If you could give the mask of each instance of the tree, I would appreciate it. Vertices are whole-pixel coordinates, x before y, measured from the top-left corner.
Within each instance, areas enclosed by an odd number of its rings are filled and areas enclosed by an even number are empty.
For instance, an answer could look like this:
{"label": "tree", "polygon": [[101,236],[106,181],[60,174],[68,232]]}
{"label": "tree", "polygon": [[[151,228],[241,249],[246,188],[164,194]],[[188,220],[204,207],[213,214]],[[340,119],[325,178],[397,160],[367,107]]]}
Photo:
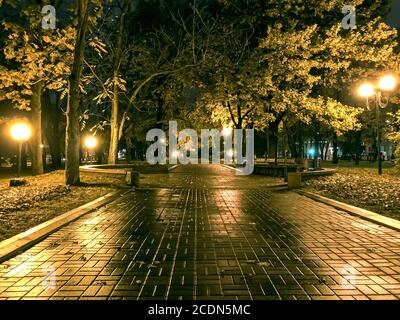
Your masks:
{"label": "tree", "polygon": [[[359,128],[357,117],[361,110],[356,107],[360,104],[349,98],[350,94],[347,89],[357,80],[393,63],[396,58],[393,51],[396,45],[396,31],[381,22],[381,16],[385,15],[389,7],[389,1],[368,1],[360,0],[353,3],[357,6],[358,30],[343,30],[341,23],[343,16],[341,12],[343,1],[300,1],[295,4],[290,0],[265,2],[247,1],[245,4],[239,1],[222,2],[223,22],[219,38],[217,34],[212,48],[217,67],[212,69],[214,75],[210,87],[202,97],[209,97],[208,114],[215,123],[224,124],[228,122],[240,127],[243,121],[268,134],[269,157],[277,157],[278,132],[282,123],[289,124],[300,121],[306,124],[317,123],[340,136],[346,131]],[[229,37],[235,35],[231,43]],[[226,83],[230,83],[228,90]]]}
{"label": "tree", "polygon": [[33,128],[33,132],[31,140],[32,146],[32,175],[43,174],[43,161],[42,150],[43,146],[42,135],[42,105],[41,101],[43,88],[43,82],[39,81],[31,87],[32,94],[30,104],[32,111],[31,123]]}
{"label": "tree", "polygon": [[[118,38],[119,34],[115,37],[107,30],[98,36],[107,44],[108,56],[113,59],[106,57],[99,63],[91,62],[90,66],[98,81],[98,93],[94,99],[100,108],[100,112],[106,119],[111,105],[110,121],[102,121],[96,128],[103,128],[110,123],[111,131],[110,150],[109,155],[114,159],[112,149],[116,148],[118,143],[123,142],[132,147],[126,140],[137,142],[137,133],[140,129],[132,128],[134,123],[143,124],[142,120],[149,125],[153,120],[153,125],[160,126],[165,122],[165,117],[178,117],[184,103],[182,96],[193,89],[194,75],[196,68],[203,62],[206,44],[198,40],[210,31],[211,26],[197,17],[202,14],[196,4],[190,6],[186,13],[175,7],[176,1],[171,1],[171,6],[155,8],[154,3],[140,2],[134,10],[129,11],[126,20],[126,35],[122,44],[121,57],[117,59]],[[116,23],[105,16],[105,20],[111,20],[109,30],[113,30],[116,25],[121,27],[121,18]],[[114,74],[117,66],[116,59],[120,61],[118,66],[119,72],[116,82],[108,75]],[[117,106],[115,97],[118,97],[118,111]],[[153,23],[148,23],[151,18]],[[117,90],[119,95],[114,95]],[[117,140],[114,139],[117,132]]]}
{"label": "tree", "polygon": [[61,151],[65,148],[64,143],[65,125],[65,121],[62,107],[63,105],[61,98],[62,93],[57,91],[52,91],[48,90],[43,93],[42,100],[43,113],[42,114],[43,126],[43,130],[49,147],[52,160],[52,165],[53,169],[60,169],[62,165],[61,158],[63,151]]}
{"label": "tree", "polygon": [[390,118],[390,125],[388,135],[389,140],[393,142],[395,146],[394,151],[395,160],[397,165],[399,165],[400,163],[400,115],[400,111],[396,111],[389,114]]}
{"label": "tree", "polygon": [[114,52],[113,77],[113,91],[112,106],[110,124],[111,129],[110,136],[110,143],[108,157],[108,164],[116,164],[117,156],[119,137],[119,92],[121,84],[119,73],[121,64],[121,60],[123,40],[124,35],[125,31],[126,17],[128,13],[129,7],[129,0],[125,0],[122,7],[121,12],[118,23],[118,30]]}
{"label": "tree", "polygon": [[72,68],[68,80],[68,96],[66,116],[67,120],[66,127],[66,153],[65,176],[65,183],[69,185],[78,185],[80,181],[79,167],[80,163],[80,156],[79,149],[80,145],[79,136],[79,109],[80,83],[82,74],[84,54],[86,43],[86,35],[88,24],[90,0],[79,0],[78,2],[76,36]]}
{"label": "tree", "polygon": [[71,28],[55,30],[44,30],[41,26],[41,19],[40,6],[29,1],[24,7],[18,7],[20,15],[12,17],[8,17],[2,22],[8,36],[3,49],[5,60],[0,67],[0,76],[2,80],[0,87],[5,93],[3,98],[11,100],[16,108],[24,110],[31,111],[32,136],[31,140],[32,170],[33,175],[43,173],[42,152],[43,148],[42,129],[42,93],[46,90],[57,89],[63,86],[65,79],[65,74],[69,72],[68,58],[71,47]]}

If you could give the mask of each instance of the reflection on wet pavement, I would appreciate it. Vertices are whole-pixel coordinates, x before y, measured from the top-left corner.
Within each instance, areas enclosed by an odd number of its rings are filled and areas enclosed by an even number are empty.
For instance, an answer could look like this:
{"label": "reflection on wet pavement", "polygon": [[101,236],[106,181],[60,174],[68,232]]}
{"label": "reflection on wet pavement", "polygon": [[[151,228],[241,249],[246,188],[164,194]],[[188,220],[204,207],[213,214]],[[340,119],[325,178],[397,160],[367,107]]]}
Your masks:
{"label": "reflection on wet pavement", "polygon": [[[165,188],[142,189],[131,192],[112,203],[68,225],[22,254],[0,265],[0,297],[16,299],[203,299],[400,299],[400,233],[357,218],[292,192],[253,187],[251,183],[245,188],[243,182],[222,166],[180,166],[170,176],[178,182]],[[186,180],[179,182],[178,175],[184,176]]]}

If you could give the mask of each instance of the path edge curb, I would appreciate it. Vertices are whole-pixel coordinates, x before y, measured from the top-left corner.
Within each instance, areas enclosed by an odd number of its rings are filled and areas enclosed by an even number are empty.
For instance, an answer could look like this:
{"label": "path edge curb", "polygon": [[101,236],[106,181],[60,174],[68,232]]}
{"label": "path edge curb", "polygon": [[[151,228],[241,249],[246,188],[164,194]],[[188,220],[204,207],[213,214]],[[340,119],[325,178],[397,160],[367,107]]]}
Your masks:
{"label": "path edge curb", "polygon": [[170,167],[168,167],[168,172],[172,171],[173,170],[179,166],[177,163],[176,165],[174,165]]}
{"label": "path edge curb", "polygon": [[400,221],[387,217],[381,215],[377,213],[348,204],[310,192],[302,190],[294,190],[299,194],[312,199],[319,202],[326,204],[335,208],[346,212],[353,216],[356,216],[363,219],[377,224],[383,226],[393,229],[400,232]]}
{"label": "path edge curb", "polygon": [[23,232],[0,242],[0,263],[1,263],[28,249],[61,228],[87,214],[105,205],[118,198],[129,191],[125,190],[119,190],[111,192],[90,202],[62,214]]}

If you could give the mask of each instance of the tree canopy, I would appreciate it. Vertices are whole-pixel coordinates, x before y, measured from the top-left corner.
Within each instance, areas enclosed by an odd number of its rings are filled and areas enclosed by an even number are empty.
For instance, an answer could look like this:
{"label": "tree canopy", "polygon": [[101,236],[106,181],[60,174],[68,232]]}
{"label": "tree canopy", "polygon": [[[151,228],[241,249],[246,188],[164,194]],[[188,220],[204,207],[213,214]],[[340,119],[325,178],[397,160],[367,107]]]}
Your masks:
{"label": "tree canopy", "polygon": [[[34,2],[5,1],[1,5],[4,10],[0,39],[2,46],[0,69],[0,99],[12,101],[16,108],[27,110],[39,110],[41,99],[47,93],[58,95],[59,103],[66,110],[67,138],[73,136],[73,154],[79,153],[79,133],[89,132],[103,135],[110,163],[115,162],[118,145],[133,148],[142,146],[147,128],[167,126],[168,120],[178,120],[184,126],[252,128],[261,133],[267,132],[270,146],[276,144],[271,155],[276,155],[277,136],[280,131],[288,133],[298,128],[309,127],[308,134],[339,136],[362,128],[363,103],[354,96],[354,86],[361,81],[387,71],[398,71],[398,32],[383,22],[390,8],[390,0],[357,0],[352,3],[356,9],[356,29],[346,29],[342,27],[344,1],[338,0],[264,0],[205,0],[103,1],[87,1],[88,10],[78,1],[54,1],[59,16],[56,30],[44,30],[41,26],[41,6]],[[71,126],[71,109],[74,119]]]}

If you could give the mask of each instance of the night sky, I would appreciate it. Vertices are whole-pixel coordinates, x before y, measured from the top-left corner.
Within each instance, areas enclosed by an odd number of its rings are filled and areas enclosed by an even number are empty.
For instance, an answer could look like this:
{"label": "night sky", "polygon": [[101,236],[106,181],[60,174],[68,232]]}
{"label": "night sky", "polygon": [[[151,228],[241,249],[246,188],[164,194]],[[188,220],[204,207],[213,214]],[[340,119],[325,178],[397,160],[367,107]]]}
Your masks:
{"label": "night sky", "polygon": [[392,0],[392,10],[388,17],[387,18],[387,22],[390,26],[399,28],[400,26],[400,0]]}

